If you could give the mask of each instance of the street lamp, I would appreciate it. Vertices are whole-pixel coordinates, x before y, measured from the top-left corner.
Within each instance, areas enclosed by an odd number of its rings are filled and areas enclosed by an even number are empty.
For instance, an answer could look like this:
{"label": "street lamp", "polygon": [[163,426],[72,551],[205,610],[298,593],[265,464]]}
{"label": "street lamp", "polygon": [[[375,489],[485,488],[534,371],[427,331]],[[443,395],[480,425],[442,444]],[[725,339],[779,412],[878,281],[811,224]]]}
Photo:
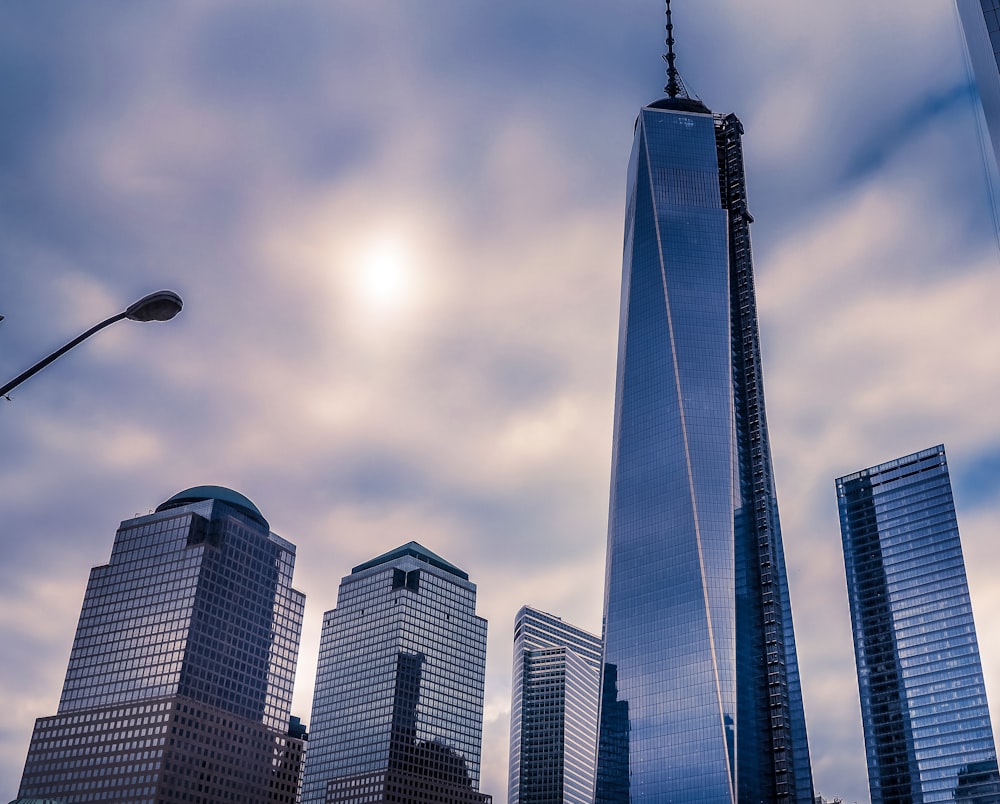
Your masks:
{"label": "street lamp", "polygon": [[142,322],[171,320],[182,309],[183,303],[178,294],[168,290],[163,290],[148,295],[130,305],[126,310],[99,323],[28,369],[0,388],[0,397],[5,397],[14,388],[71,349],[100,330],[124,318]]}

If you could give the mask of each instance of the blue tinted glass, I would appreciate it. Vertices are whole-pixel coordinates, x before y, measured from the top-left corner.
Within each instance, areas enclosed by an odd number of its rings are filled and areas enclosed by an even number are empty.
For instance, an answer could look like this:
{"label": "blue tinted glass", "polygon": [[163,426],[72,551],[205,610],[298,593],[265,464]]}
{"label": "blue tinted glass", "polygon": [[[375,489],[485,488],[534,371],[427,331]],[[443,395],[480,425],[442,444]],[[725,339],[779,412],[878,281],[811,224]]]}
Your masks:
{"label": "blue tinted glass", "polygon": [[487,623],[475,614],[476,588],[465,573],[414,544],[359,566],[341,582],[336,608],[324,614],[302,797],[302,802],[357,801],[358,788],[392,788],[404,797],[419,789],[430,795],[428,784],[449,800],[478,801]]}
{"label": "blue tinted glass", "polygon": [[[211,740],[212,783],[204,786],[202,801],[260,800],[293,801],[300,774],[303,740],[290,734],[290,706],[305,597],[291,586],[296,547],[270,532],[259,512],[239,506],[241,495],[219,488],[222,498],[194,497],[187,503],[171,499],[154,513],[121,523],[108,564],[92,569],[56,717],[37,720],[21,783],[20,796],[75,801],[178,801],[187,796],[193,778],[205,779],[206,744]],[[276,777],[285,780],[283,795],[273,789]]]}
{"label": "blue tinted glass", "polygon": [[677,801],[789,800],[812,802],[812,786],[764,412],[739,120],[657,106],[641,110],[629,169],[605,603],[605,657],[596,790],[598,802],[619,802],[642,796]]}
{"label": "blue tinted glass", "polygon": [[981,791],[994,791],[1000,782],[945,453],[940,445],[837,480],[837,484],[872,802],[905,800],[928,802],[975,800]]}

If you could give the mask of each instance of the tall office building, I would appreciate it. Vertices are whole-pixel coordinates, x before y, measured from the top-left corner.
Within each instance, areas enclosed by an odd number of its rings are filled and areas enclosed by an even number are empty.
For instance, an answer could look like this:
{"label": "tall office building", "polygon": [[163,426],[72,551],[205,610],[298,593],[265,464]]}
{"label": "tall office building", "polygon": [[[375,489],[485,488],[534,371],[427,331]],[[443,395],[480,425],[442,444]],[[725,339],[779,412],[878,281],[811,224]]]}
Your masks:
{"label": "tall office building", "polygon": [[559,617],[525,606],[515,617],[508,794],[508,804],[549,804],[556,802],[587,804],[593,800],[602,646],[599,637],[564,622]]}
{"label": "tall office building", "polygon": [[108,564],[92,568],[56,716],[36,720],[19,793],[22,798],[53,798],[64,802],[125,801],[137,804],[244,802],[296,802],[305,732],[289,714],[305,597],[291,586],[296,547],[270,531],[268,523],[249,499],[229,489],[207,485],[182,491],[159,506],[154,513],[121,522]]}
{"label": "tall office building", "polygon": [[955,0],[965,41],[968,59],[981,103],[980,110],[982,114],[980,124],[984,142],[984,148],[994,174],[1000,161],[1000,66],[1000,0]]}
{"label": "tall office building", "polygon": [[597,787],[598,802],[639,800],[736,802],[785,801],[812,802],[811,774],[764,406],[741,137],[743,129],[735,115],[713,114],[702,102],[687,96],[674,65],[672,28],[668,3],[667,97],[640,109],[629,163],[604,615],[605,659]]}
{"label": "tall office building", "polygon": [[466,804],[490,804],[492,797],[479,792],[487,622],[475,614],[476,590],[467,573],[413,541],[360,565],[341,581],[336,608],[324,614],[313,704],[309,751],[303,784],[302,804],[328,804],[344,802],[452,802]]}
{"label": "tall office building", "polygon": [[895,802],[996,801],[998,780],[995,750],[944,446],[938,446],[840,478],[836,482],[853,628],[872,803]]}

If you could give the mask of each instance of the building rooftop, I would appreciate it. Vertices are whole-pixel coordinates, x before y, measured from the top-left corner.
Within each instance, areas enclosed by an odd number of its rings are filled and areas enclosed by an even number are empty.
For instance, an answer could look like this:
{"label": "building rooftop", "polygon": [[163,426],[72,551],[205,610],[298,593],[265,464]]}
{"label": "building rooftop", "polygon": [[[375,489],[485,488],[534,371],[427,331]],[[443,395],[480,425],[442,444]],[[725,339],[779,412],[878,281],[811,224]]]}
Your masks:
{"label": "building rooftop", "polygon": [[156,508],[156,513],[185,505],[210,500],[218,500],[236,508],[256,520],[269,529],[268,523],[256,505],[245,496],[229,488],[211,485],[207,485],[189,488],[174,495]]}
{"label": "building rooftop", "polygon": [[696,98],[684,97],[679,96],[672,98],[666,97],[648,104],[648,108],[679,111],[692,113],[711,114],[710,109],[700,100]]}
{"label": "building rooftop", "polygon": [[412,541],[357,566],[352,569],[352,575],[382,564],[388,563],[404,556],[411,556],[456,576],[468,582],[469,578],[467,573],[457,567],[416,542]]}

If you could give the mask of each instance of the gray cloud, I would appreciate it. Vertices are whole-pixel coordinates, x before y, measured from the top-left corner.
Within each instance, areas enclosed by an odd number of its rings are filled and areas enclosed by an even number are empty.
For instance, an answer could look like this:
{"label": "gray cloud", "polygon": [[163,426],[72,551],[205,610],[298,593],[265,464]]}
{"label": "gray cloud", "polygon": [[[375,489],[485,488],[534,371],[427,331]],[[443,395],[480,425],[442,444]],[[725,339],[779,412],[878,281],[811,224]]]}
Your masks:
{"label": "gray cloud", "polygon": [[[501,798],[505,788],[512,618],[528,602],[597,632],[600,626],[625,174],[634,115],[661,87],[662,7],[650,0],[627,10],[608,4],[349,2],[281,7],[259,2],[88,4],[86,9],[8,3],[0,12],[0,162],[0,372],[10,376],[63,341],[150,290],[173,286],[188,302],[182,315],[166,325],[118,324],[34,378],[0,406],[3,630],[0,792],[13,799],[33,718],[54,712],[89,566],[106,562],[115,525],[190,485],[217,482],[241,490],[260,506],[276,531],[300,546],[296,583],[309,597],[294,711],[308,719],[321,612],[335,603],[335,584],[355,563],[414,538],[471,572],[490,630],[483,788]],[[997,445],[995,364],[1000,343],[991,309],[1000,276],[957,28],[950,9],[931,1],[802,5],[713,1],[675,10],[683,76],[713,109],[737,111],[745,125],[769,410],[817,788],[859,802],[868,796],[832,478],[942,440],[948,444],[989,686],[997,685],[1000,635],[988,622],[998,561],[991,554]]]}

